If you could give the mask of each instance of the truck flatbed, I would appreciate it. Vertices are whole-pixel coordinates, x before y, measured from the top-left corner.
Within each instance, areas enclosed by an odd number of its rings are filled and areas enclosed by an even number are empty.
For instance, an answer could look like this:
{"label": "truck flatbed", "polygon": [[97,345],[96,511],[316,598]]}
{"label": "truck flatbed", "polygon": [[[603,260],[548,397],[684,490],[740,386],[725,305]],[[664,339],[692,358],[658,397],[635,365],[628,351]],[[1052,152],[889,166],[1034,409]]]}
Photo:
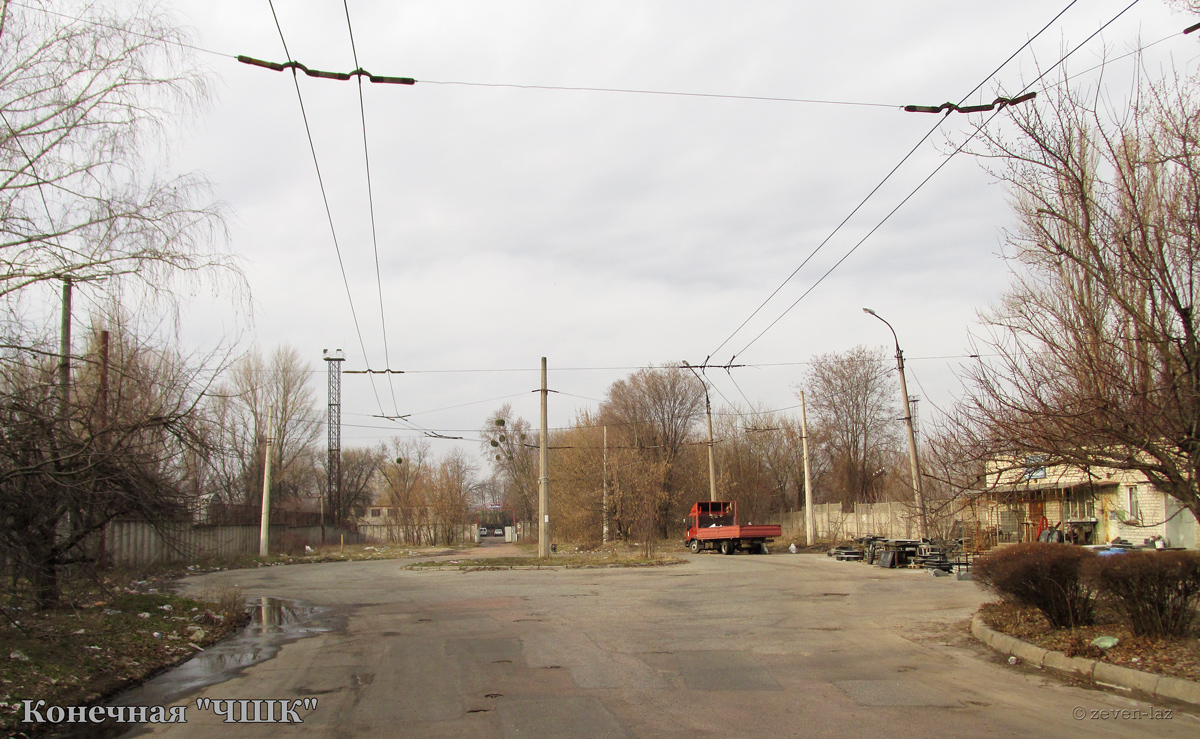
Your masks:
{"label": "truck flatbed", "polygon": [[703,540],[735,539],[772,538],[781,536],[781,526],[775,524],[757,525],[736,525],[712,526],[705,528],[700,528],[695,531],[693,538]]}

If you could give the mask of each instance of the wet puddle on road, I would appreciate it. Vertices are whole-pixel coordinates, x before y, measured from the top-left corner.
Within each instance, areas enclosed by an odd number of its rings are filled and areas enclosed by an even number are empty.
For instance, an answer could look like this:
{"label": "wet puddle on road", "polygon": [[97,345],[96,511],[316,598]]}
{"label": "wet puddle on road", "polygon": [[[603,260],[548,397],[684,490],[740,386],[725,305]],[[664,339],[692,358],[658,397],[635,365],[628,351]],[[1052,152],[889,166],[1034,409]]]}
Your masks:
{"label": "wet puddle on road", "polygon": [[226,681],[244,669],[274,657],[284,644],[304,638],[338,630],[344,625],[344,619],[331,609],[280,599],[266,597],[248,602],[252,620],[238,635],[208,647],[188,661],[161,674],[143,684],[122,693],[111,701],[110,705],[167,705],[180,697],[204,687]]}
{"label": "wet puddle on road", "polygon": [[[226,681],[236,676],[241,670],[274,657],[283,645],[304,638],[344,629],[345,617],[331,608],[314,606],[295,601],[272,598],[251,599],[247,604],[252,620],[239,634],[206,648],[187,661],[166,671],[138,686],[122,692],[103,705],[114,706],[168,706],[205,687]],[[53,736],[73,739],[104,739],[142,734],[140,725],[116,724],[110,720],[102,724],[77,724],[66,726]]]}

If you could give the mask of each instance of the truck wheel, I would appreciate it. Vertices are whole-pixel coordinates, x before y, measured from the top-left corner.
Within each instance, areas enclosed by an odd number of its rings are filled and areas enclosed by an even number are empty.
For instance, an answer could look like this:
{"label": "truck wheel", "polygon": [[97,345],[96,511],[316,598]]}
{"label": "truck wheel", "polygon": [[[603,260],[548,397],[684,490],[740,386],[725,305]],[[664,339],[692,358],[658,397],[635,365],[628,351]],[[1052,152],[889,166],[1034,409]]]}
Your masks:
{"label": "truck wheel", "polygon": [[736,548],[732,542],[728,540],[725,540],[720,542],[720,550],[723,555],[730,555],[735,554]]}
{"label": "truck wheel", "polygon": [[699,553],[702,546],[700,540],[694,538],[690,543],[690,549],[692,553]]}

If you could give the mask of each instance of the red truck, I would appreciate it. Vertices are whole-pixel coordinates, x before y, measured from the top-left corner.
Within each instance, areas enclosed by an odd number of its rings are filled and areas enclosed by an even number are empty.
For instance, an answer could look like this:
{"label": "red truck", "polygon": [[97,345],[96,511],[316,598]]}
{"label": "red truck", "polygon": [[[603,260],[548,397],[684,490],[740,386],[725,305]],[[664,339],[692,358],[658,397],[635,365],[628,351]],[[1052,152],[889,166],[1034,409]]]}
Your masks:
{"label": "red truck", "polygon": [[722,554],[731,555],[741,548],[753,553],[768,554],[767,541],[782,535],[781,526],[776,524],[742,525],[737,524],[737,503],[732,501],[703,501],[694,504],[685,523],[688,527],[685,541],[694,554],[706,549],[719,549]]}

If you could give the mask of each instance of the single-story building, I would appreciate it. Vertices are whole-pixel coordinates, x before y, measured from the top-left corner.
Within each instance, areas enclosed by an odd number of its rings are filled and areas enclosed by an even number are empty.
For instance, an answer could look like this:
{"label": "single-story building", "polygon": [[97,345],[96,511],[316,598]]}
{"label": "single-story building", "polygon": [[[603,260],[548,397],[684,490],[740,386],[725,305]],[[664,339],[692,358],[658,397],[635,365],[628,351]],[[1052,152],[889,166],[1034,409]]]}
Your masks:
{"label": "single-story building", "polygon": [[1084,469],[1066,465],[1044,466],[1032,455],[1024,466],[995,464],[988,474],[986,487],[971,507],[977,526],[995,543],[1036,541],[1045,529],[1057,528],[1068,542],[1080,544],[1106,544],[1118,538],[1141,546],[1156,537],[1165,540],[1167,546],[1197,549],[1197,522],[1195,516],[1177,501],[1155,487],[1138,472],[1096,468]]}

